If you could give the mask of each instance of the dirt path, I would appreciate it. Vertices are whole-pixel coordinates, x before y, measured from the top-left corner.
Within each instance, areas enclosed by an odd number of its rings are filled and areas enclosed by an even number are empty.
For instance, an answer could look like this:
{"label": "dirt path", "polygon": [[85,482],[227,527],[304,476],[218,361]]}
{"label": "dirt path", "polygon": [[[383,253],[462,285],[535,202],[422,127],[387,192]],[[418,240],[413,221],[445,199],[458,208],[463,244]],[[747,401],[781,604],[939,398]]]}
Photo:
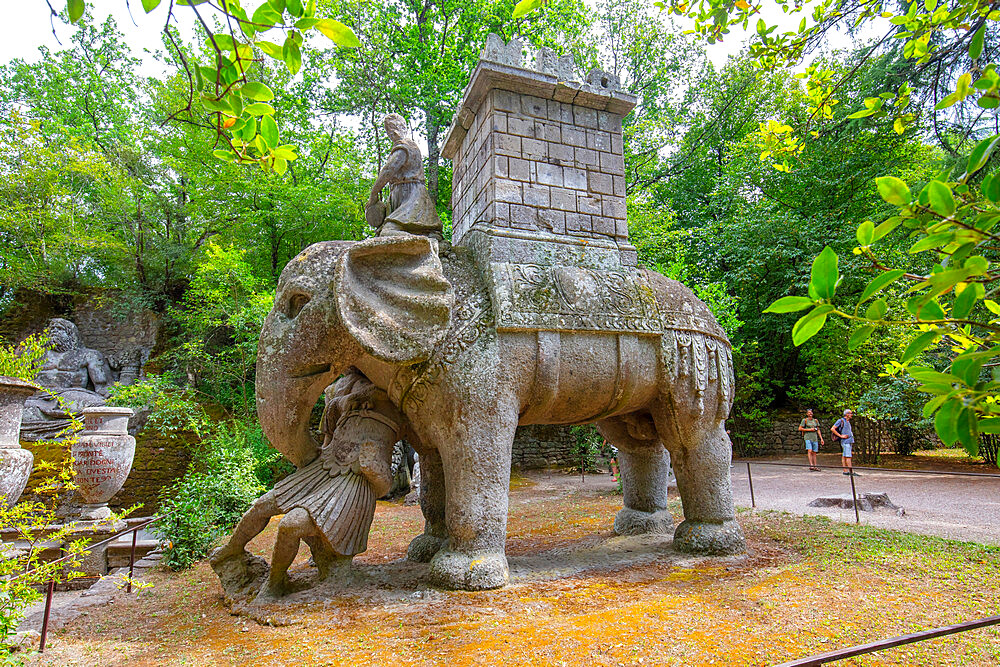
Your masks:
{"label": "dirt path", "polygon": [[[857,493],[887,493],[894,504],[904,508],[905,516],[899,516],[891,509],[860,513],[861,523],[878,527],[989,544],[1000,544],[1000,478],[945,476],[936,476],[890,470],[872,471],[859,471],[855,481]],[[810,472],[807,468],[773,465],[782,461],[798,464],[805,463],[804,457],[768,460],[766,466],[751,461],[751,471],[757,508],[788,511],[799,515],[821,515],[840,521],[854,523],[854,509],[812,508],[807,504],[819,496],[851,495],[850,478],[843,475],[839,468],[824,469],[820,472]],[[732,471],[734,499],[738,507],[750,507],[751,501],[745,461],[737,461]],[[823,466],[840,466],[840,456],[820,454],[819,462]]]}

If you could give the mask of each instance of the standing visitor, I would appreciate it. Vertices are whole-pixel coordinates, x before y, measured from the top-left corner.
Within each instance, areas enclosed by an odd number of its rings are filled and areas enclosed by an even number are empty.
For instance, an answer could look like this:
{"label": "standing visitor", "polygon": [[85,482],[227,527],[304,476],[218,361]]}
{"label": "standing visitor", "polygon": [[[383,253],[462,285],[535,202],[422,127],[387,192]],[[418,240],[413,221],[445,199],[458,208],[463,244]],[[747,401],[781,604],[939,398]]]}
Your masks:
{"label": "standing visitor", "polygon": [[850,421],[853,414],[851,410],[848,409],[843,412],[843,417],[836,422],[832,428],[832,432],[835,438],[839,440],[842,447],[842,464],[844,468],[843,475],[854,475],[852,464],[852,445],[854,441],[852,428]]}
{"label": "standing visitor", "polygon": [[817,462],[817,454],[819,450],[819,446],[824,443],[819,422],[814,416],[813,409],[808,409],[805,417],[801,422],[798,430],[803,434],[810,471],[820,471]]}

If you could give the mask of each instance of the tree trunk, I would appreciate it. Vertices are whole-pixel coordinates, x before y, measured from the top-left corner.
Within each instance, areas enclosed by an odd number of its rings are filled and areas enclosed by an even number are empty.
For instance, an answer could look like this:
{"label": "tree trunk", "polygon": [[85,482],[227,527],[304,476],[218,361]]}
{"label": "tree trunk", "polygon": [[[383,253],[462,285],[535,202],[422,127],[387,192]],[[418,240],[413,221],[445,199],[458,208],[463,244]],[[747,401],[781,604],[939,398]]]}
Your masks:
{"label": "tree trunk", "polygon": [[435,109],[431,108],[425,109],[426,136],[428,145],[427,188],[431,198],[436,204],[438,200],[440,150],[438,145],[439,125],[439,118]]}

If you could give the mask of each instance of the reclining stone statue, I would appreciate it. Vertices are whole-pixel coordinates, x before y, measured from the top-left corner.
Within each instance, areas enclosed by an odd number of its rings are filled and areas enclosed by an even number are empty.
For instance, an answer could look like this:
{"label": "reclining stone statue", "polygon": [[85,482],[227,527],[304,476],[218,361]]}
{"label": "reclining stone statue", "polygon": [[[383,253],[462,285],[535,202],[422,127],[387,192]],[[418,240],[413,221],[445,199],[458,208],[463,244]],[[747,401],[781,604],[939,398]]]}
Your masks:
{"label": "reclining stone statue", "polygon": [[26,401],[22,417],[21,438],[30,441],[57,437],[69,426],[73,415],[80,415],[84,408],[105,405],[108,389],[115,381],[113,371],[105,355],[97,350],[84,346],[77,327],[71,321],[61,318],[53,318],[48,324],[47,331],[52,347],[45,355],[41,369],[33,380],[48,391],[35,394]]}
{"label": "reclining stone statue", "polygon": [[247,543],[265,529],[271,517],[282,514],[268,575],[258,599],[278,598],[293,590],[287,571],[298,551],[300,540],[309,546],[321,581],[335,570],[349,568],[352,556],[365,551],[376,500],[388,491],[393,481],[391,465],[393,450],[403,428],[402,416],[384,394],[355,369],[351,369],[328,389],[328,399],[322,422],[324,443],[316,459],[277,483],[273,489],[256,500],[240,521],[228,544],[212,553],[211,562],[228,594],[236,594],[255,584],[268,566],[245,551]]}

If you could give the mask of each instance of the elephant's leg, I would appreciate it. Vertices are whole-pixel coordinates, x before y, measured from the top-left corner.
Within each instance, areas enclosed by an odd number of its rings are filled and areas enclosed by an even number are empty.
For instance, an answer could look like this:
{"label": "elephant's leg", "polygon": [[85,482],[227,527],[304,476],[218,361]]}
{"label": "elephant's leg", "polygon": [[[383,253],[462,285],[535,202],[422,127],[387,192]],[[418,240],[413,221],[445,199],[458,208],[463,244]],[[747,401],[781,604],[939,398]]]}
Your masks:
{"label": "elephant's leg", "polygon": [[673,519],[667,507],[667,493],[670,464],[669,456],[655,435],[653,441],[637,440],[628,433],[625,421],[617,419],[608,419],[597,424],[600,433],[617,448],[624,499],[624,505],[615,518],[614,529],[619,535],[668,534],[673,530]]}
{"label": "elephant's leg", "polygon": [[300,540],[316,535],[317,529],[308,512],[301,508],[296,508],[284,516],[279,524],[273,552],[270,573],[257,599],[262,600],[280,597],[292,592],[287,572],[298,552]]}
{"label": "elephant's leg", "polygon": [[516,408],[504,410],[504,402],[498,398],[492,404],[466,405],[461,421],[435,441],[448,444],[440,448],[447,489],[446,514],[448,541],[431,561],[431,576],[439,584],[445,587],[468,590],[483,590],[504,586],[509,580],[508,566],[504,551],[505,545],[512,443],[517,422]]}
{"label": "elephant's leg", "polygon": [[719,555],[735,554],[745,550],[745,539],[735,517],[730,478],[731,445],[724,429],[724,422],[708,414],[679,410],[675,401],[666,401],[653,412],[657,431],[669,451],[686,519],[677,528],[674,535],[675,547],[686,552]]}
{"label": "elephant's leg", "polygon": [[407,551],[407,559],[416,562],[428,562],[441,549],[448,537],[445,515],[445,501],[446,495],[443,468],[440,454],[434,450],[427,450],[420,453],[420,504],[425,520],[424,533],[416,537],[410,544]]}

